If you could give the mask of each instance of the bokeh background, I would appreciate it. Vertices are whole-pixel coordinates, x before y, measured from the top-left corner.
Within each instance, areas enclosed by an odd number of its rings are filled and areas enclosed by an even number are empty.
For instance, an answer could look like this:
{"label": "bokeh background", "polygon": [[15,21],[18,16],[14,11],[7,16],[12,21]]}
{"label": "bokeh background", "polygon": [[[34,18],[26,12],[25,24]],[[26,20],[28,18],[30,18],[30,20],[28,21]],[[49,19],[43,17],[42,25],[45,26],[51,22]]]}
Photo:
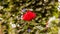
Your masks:
{"label": "bokeh background", "polygon": [[[60,11],[59,13],[58,8],[59,3],[58,5],[58,0],[0,0],[0,34],[59,34],[60,30],[59,31],[60,28],[60,26],[59,17],[60,19],[59,15]],[[31,20],[32,21],[25,21],[21,19],[21,16],[25,13],[21,11],[23,10],[24,12],[23,8],[24,9],[30,10],[28,9],[33,10],[33,12],[37,13],[36,14],[36,18]]]}

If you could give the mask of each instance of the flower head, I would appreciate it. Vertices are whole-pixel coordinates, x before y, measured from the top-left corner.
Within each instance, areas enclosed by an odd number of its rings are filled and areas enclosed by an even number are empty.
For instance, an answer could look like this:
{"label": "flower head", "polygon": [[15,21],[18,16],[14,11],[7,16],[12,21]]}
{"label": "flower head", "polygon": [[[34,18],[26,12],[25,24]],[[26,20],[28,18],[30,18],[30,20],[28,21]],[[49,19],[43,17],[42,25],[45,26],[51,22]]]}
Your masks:
{"label": "flower head", "polygon": [[33,12],[29,10],[27,10],[27,11],[24,15],[23,13],[23,18],[22,16],[23,20],[29,21],[35,18],[36,16],[37,15]]}
{"label": "flower head", "polygon": [[60,10],[60,6],[59,5],[57,9],[58,9],[59,12]]}
{"label": "flower head", "polygon": [[57,1],[60,2],[60,0]]}

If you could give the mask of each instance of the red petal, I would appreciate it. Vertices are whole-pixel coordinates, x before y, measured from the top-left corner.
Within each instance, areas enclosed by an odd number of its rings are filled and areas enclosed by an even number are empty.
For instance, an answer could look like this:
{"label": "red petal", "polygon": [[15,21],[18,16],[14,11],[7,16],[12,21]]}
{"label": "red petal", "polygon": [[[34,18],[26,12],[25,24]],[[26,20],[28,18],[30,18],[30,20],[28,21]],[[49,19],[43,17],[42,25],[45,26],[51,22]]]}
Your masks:
{"label": "red petal", "polygon": [[29,21],[36,17],[36,14],[34,12],[28,11],[23,15],[23,20]]}

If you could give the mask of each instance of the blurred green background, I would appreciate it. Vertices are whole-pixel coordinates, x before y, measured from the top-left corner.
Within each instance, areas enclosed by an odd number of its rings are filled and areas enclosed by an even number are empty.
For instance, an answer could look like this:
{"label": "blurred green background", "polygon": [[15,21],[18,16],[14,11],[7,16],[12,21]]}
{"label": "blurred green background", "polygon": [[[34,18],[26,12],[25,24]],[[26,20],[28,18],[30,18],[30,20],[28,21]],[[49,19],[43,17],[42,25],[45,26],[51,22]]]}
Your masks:
{"label": "blurred green background", "polygon": [[[58,17],[59,17],[59,12],[57,8],[58,8],[58,0],[0,0],[0,34],[58,34],[58,30],[59,30],[60,25],[59,25],[59,20],[58,20]],[[21,19],[21,16],[24,13],[21,11],[22,9],[32,9],[37,15],[36,18],[30,21],[25,21]],[[51,20],[51,22],[49,22],[49,18]],[[51,19],[50,18],[51,18]],[[49,22],[49,23],[48,22]],[[48,24],[48,25],[47,24]],[[46,26],[47,25],[47,26]],[[48,27],[47,27],[48,26]]]}

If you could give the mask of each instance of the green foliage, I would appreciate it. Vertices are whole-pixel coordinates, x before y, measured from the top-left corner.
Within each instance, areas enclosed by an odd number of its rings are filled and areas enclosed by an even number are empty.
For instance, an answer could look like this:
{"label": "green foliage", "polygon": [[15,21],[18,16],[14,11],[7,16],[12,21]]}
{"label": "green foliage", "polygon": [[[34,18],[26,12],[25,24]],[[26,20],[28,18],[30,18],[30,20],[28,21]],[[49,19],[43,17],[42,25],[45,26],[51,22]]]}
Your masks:
{"label": "green foliage", "polygon": [[[56,20],[57,21],[51,22],[50,26],[51,25],[51,27],[48,28],[46,28],[46,23],[48,22],[50,17],[52,17],[55,16],[56,18],[58,18],[58,14],[60,13],[58,12],[57,7],[58,7],[58,2],[57,2],[58,0],[46,0],[45,2],[44,0],[0,0],[0,5],[1,7],[0,7],[0,18],[2,18],[2,21],[1,24],[4,24],[4,25],[0,26],[1,28],[4,28],[4,29],[2,29],[4,34],[8,33],[8,34],[12,34],[13,33],[13,34],[57,34],[58,33],[58,26],[57,25],[59,24],[57,23],[58,21]],[[24,13],[21,11],[22,9],[33,9],[33,10],[36,13],[37,16],[36,17],[36,18],[30,21],[25,21],[21,19],[21,16],[22,14],[21,13]],[[17,26],[14,28],[12,27],[12,24],[15,24]],[[28,32],[28,29],[31,29],[31,31],[30,32]],[[5,30],[7,30],[5,31]],[[6,31],[8,31],[6,32]]]}

